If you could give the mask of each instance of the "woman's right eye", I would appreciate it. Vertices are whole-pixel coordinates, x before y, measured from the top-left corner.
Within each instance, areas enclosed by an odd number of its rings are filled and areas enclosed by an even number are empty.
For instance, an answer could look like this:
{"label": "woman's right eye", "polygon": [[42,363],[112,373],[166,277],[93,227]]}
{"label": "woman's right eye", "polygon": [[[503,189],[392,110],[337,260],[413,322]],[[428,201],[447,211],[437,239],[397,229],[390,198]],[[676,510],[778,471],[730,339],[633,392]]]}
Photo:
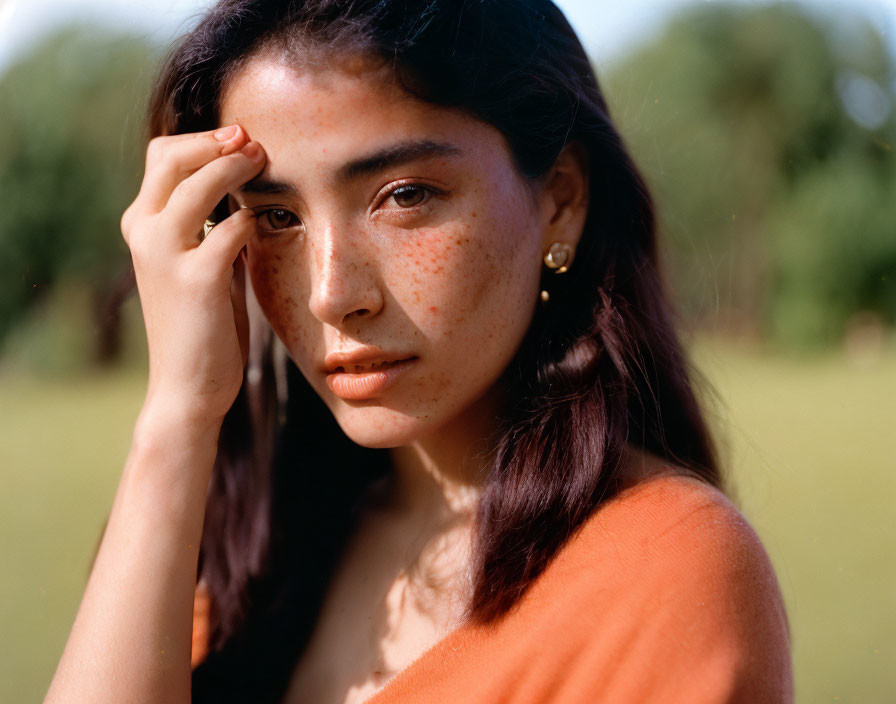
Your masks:
{"label": "woman's right eye", "polygon": [[295,214],[288,210],[281,208],[270,208],[256,213],[257,217],[257,223],[259,230],[270,233],[277,232],[295,227],[302,224]]}

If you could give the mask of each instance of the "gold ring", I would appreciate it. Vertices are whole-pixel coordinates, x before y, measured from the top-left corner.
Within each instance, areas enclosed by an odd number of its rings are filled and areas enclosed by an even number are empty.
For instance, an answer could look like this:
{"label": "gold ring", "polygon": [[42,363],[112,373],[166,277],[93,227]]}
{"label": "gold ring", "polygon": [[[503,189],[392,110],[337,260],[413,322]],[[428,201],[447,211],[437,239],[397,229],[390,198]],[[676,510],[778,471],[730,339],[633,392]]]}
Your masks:
{"label": "gold ring", "polygon": [[203,226],[203,234],[201,240],[204,240],[210,234],[212,230],[217,224],[217,223],[209,219],[205,219]]}

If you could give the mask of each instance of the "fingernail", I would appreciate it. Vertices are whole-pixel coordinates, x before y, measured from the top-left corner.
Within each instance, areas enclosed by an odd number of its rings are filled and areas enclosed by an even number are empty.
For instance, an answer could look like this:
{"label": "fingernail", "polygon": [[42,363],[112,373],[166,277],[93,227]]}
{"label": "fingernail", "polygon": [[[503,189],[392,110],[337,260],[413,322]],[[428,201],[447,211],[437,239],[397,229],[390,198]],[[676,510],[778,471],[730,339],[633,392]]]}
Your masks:
{"label": "fingernail", "polygon": [[232,138],[237,134],[238,130],[238,125],[232,125],[227,127],[220,129],[213,134],[214,138],[219,141],[223,142],[227,141]]}
{"label": "fingernail", "polygon": [[262,154],[260,146],[258,142],[250,142],[241,150],[244,155],[248,157],[254,161],[260,161],[262,157]]}

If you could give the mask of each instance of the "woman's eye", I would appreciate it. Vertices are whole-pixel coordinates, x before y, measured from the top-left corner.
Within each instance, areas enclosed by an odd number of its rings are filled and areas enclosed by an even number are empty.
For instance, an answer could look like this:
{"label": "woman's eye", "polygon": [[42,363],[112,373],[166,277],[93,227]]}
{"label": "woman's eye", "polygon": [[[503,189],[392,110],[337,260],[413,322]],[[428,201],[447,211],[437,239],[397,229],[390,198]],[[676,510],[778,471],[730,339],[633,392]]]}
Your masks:
{"label": "woman's eye", "polygon": [[394,190],[390,195],[401,208],[411,208],[421,204],[432,194],[431,190],[425,187],[417,185],[409,185],[407,186],[402,186]]}
{"label": "woman's eye", "polygon": [[288,229],[300,224],[298,217],[293,213],[288,210],[279,208],[273,208],[258,213],[257,220],[259,227],[264,230],[273,231]]}

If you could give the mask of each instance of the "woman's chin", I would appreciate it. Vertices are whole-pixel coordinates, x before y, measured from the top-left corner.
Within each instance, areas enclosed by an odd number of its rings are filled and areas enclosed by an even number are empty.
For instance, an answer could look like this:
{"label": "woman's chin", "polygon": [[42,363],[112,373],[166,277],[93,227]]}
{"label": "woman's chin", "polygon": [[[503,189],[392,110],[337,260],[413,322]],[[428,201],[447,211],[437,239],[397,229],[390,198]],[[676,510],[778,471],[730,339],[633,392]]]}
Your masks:
{"label": "woman's chin", "polygon": [[340,427],[349,439],[361,446],[373,449],[398,447],[410,444],[422,436],[431,432],[431,423],[424,419],[411,416],[405,413],[379,406],[375,407],[343,409],[335,411],[334,415]]}

